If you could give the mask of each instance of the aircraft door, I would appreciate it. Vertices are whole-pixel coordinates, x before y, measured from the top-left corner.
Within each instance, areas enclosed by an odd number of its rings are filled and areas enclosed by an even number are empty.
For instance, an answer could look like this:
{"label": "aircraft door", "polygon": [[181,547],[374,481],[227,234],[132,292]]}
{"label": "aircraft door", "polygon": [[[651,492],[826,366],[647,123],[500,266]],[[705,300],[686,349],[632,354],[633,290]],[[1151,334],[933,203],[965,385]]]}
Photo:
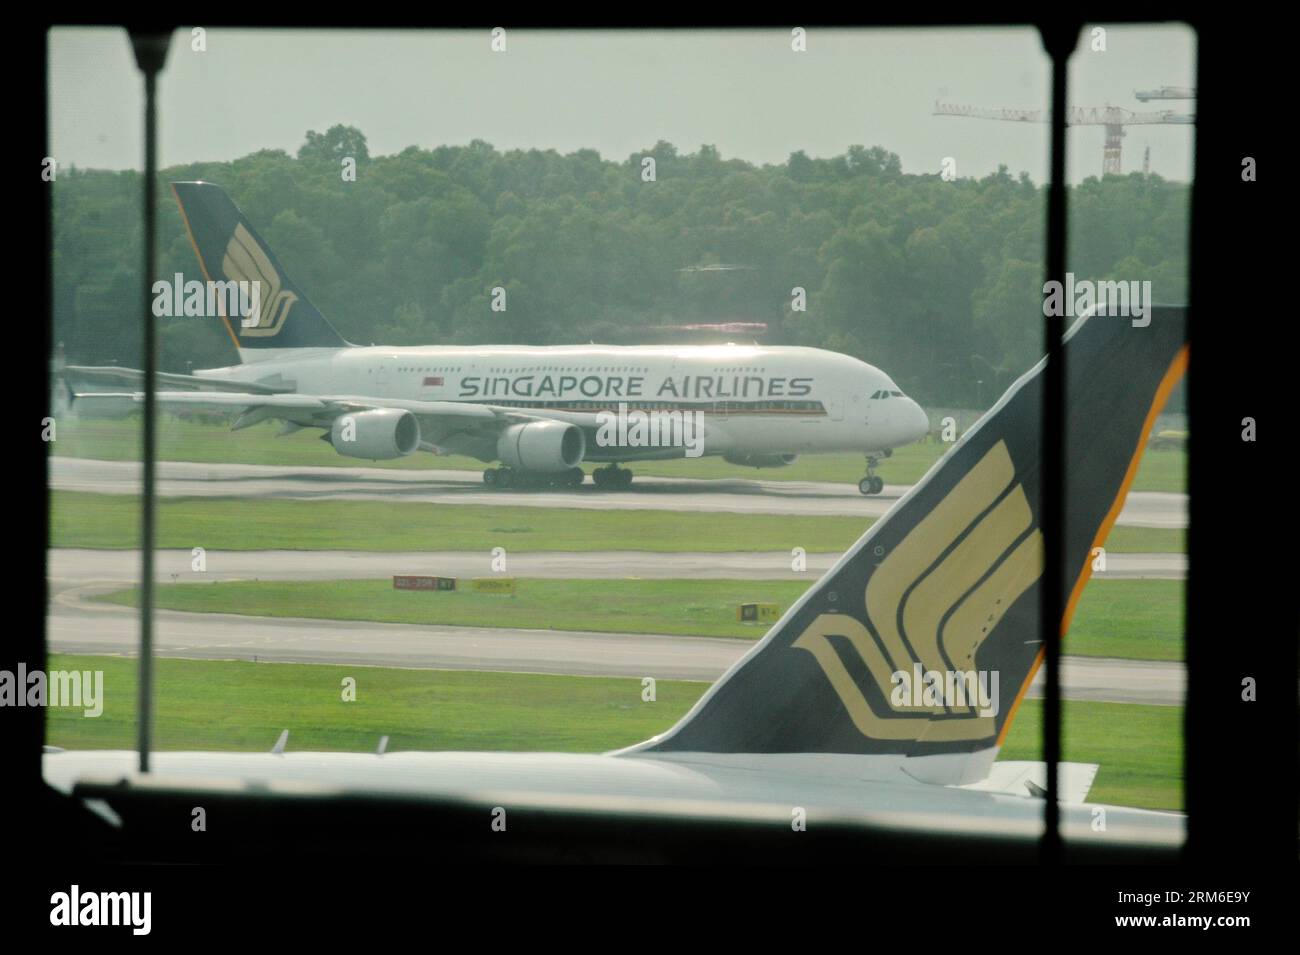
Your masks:
{"label": "aircraft door", "polygon": [[850,397],[850,420],[856,422],[860,421],[865,426],[871,426],[871,403],[865,395],[855,390]]}
{"label": "aircraft door", "polygon": [[394,385],[395,365],[395,358],[388,356],[381,359],[375,378],[376,391],[378,396],[389,396]]}

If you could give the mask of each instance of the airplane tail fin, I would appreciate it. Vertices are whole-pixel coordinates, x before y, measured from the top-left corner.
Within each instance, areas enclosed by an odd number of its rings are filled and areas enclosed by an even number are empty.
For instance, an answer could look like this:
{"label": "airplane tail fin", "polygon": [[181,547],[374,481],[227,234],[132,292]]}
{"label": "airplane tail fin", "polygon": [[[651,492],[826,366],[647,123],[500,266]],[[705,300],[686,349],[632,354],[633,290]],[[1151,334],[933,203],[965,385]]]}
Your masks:
{"label": "airplane tail fin", "polygon": [[287,275],[272,251],[221,187],[205,182],[173,182],[172,189],[205,278],[209,281],[258,283],[257,306],[248,316],[222,314],[222,319],[243,361],[256,361],[288,348],[337,348],[349,345]]}
{"label": "airplane tail fin", "polygon": [[[985,416],[779,620],[761,641],[720,679],[676,726],[660,736],[622,752],[627,755],[716,754],[836,754],[889,756],[917,780],[948,784],[967,784],[986,777],[1043,656],[1039,625],[1039,584],[1045,568],[1041,532],[1040,428],[1044,362],[1020,378]],[[1065,565],[1061,570],[1067,601],[1059,633],[1064,634],[1100,547],[1119,514],[1157,415],[1187,365],[1185,309],[1155,306],[1145,327],[1104,313],[1078,319],[1067,334]]]}

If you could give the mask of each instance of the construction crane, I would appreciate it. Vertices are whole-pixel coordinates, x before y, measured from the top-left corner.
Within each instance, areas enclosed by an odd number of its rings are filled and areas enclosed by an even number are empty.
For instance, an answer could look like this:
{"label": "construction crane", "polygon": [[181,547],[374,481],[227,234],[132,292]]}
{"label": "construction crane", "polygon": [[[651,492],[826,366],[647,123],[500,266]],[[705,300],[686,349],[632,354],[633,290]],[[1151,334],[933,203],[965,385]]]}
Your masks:
{"label": "construction crane", "polygon": [[[1153,90],[1138,90],[1133,93],[1137,100],[1144,103],[1154,100],[1196,100],[1196,87],[1163,86]],[[1144,175],[1150,173],[1150,145],[1145,145],[1143,168]]]}
{"label": "construction crane", "polygon": [[1143,91],[1134,91],[1135,98],[1142,102],[1147,102],[1153,100],[1191,100],[1196,99],[1196,88],[1163,86],[1155,90]]}
{"label": "construction crane", "polygon": [[[1100,125],[1105,127],[1105,137],[1103,149],[1103,175],[1122,174],[1121,145],[1125,132],[1124,127],[1134,125],[1179,124],[1195,124],[1195,114],[1178,114],[1170,110],[1136,112],[1119,107],[1106,106],[1102,107],[1074,107],[1069,110],[1066,126]],[[935,102],[934,115],[957,116],[1019,122],[1045,122],[1049,119],[1043,109],[1008,109],[973,107]]]}

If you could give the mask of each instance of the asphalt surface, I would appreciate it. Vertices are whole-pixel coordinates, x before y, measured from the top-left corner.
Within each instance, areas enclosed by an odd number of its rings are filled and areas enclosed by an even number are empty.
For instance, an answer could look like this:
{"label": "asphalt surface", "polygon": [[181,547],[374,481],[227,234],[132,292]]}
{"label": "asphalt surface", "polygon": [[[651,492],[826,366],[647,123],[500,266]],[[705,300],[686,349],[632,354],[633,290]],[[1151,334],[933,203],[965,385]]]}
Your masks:
{"label": "asphalt surface", "polygon": [[[206,551],[203,572],[194,572],[190,550],[159,550],[155,552],[155,580],[165,583],[228,580],[282,580],[379,579],[408,574],[462,577],[493,575],[490,552],[379,552],[357,551]],[[811,585],[841,556],[836,553],[808,553],[804,572],[794,571],[789,552],[697,552],[659,553],[632,551],[597,551],[593,552],[524,552],[507,554],[505,573],[513,576],[567,579],[600,578],[701,579],[804,579]],[[98,582],[134,583],[139,579],[140,551],[61,548],[48,551],[48,576],[54,588]],[[1106,570],[1094,572],[1093,579],[1185,579],[1187,564],[1185,554],[1107,554]]]}
{"label": "asphalt surface", "polygon": [[[154,614],[156,654],[165,657],[484,670],[577,675],[714,681],[753,645],[751,640],[660,635],[411,625],[158,611]],[[1061,671],[1065,699],[1166,705],[1181,705],[1185,694],[1185,672],[1181,663],[1066,657]],[[46,624],[51,649],[56,652],[134,655],[139,645],[138,618],[133,609],[85,601],[103,585],[63,586],[54,594]],[[1029,692],[1037,697],[1042,674]]]}
{"label": "asphalt surface", "polygon": [[[157,611],[154,617],[158,656],[522,672],[714,681],[753,645],[747,640],[661,635],[410,625]],[[305,500],[374,500],[409,503],[474,503],[563,508],[692,510],[724,512],[879,517],[907,490],[905,486],[887,486],[881,495],[863,498],[852,485],[758,480],[707,480],[639,477],[628,491],[568,490],[486,491],[477,472],[429,471],[159,462],[158,491],[161,496],[240,496]],[[190,551],[169,550],[156,553],[158,581],[383,578],[396,574],[484,577],[492,572],[487,552],[207,551],[205,572],[194,573]],[[86,601],[89,596],[133,583],[138,578],[139,552],[58,549],[47,552],[52,599],[47,624],[52,651],[135,655],[139,639],[137,615],[132,609]],[[840,555],[808,554],[806,571],[793,571],[789,553],[651,553],[625,551],[508,554],[507,574],[524,577],[807,579],[810,586]],[[1067,657],[1062,668],[1064,698],[1177,706],[1186,694],[1183,664]],[[55,489],[138,495],[138,463],[52,457],[50,485]],[[1131,492],[1118,523],[1131,526],[1185,528],[1186,495]],[[1110,554],[1098,579],[1185,578],[1186,558],[1180,554]],[[1029,693],[1038,696],[1041,674]]]}
{"label": "asphalt surface", "polygon": [[[180,462],[158,462],[157,493],[163,497],[244,496],[266,499],[318,500],[372,500],[415,503],[455,503],[612,510],[641,509],[825,516],[881,517],[910,486],[886,485],[882,494],[866,497],[849,484],[751,479],[715,479],[637,477],[629,490],[608,491],[586,484],[581,489],[488,491],[482,483],[481,472],[337,467],[311,467]],[[113,494],[139,495],[140,471],[138,462],[53,457],[50,461],[50,482],[53,489]],[[1187,526],[1186,494],[1131,491],[1117,523],[1124,526],[1178,529]]]}

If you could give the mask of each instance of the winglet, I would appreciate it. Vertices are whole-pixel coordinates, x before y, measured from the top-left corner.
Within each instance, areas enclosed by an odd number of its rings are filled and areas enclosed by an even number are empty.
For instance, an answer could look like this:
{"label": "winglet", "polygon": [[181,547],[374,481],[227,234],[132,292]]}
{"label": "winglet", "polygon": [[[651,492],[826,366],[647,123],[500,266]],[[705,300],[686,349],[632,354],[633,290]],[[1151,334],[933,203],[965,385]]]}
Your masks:
{"label": "winglet", "polygon": [[383,755],[386,751],[389,740],[389,735],[382,735],[376,751],[376,755]]}
{"label": "winglet", "polygon": [[289,735],[289,729],[283,729],[271,751],[272,754],[283,755]]}

